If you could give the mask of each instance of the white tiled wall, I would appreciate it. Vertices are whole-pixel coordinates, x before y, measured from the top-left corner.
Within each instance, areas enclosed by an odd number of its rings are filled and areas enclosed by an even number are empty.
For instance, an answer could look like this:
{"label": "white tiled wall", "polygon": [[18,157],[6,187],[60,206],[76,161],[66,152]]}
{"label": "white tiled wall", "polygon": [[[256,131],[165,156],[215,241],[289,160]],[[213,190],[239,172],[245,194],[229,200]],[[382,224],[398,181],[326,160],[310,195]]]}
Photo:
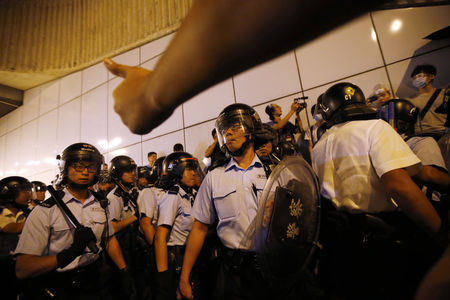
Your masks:
{"label": "white tiled wall", "polygon": [[[350,81],[360,86],[366,95],[370,95],[375,84],[381,83],[392,88],[397,96],[406,97],[414,92],[409,84],[409,75],[414,66],[420,63],[429,62],[436,65],[439,73],[434,83],[440,87],[448,85],[450,77],[450,40],[430,41],[423,38],[436,30],[450,25],[450,5],[405,9],[379,11],[365,15],[311,42],[281,56],[227,80],[201,93],[178,108],[168,120],[150,133],[142,136],[131,134],[114,111],[112,92],[122,79],[108,73],[101,63],[32,89],[25,91],[24,105],[0,119],[0,177],[16,174],[48,183],[54,178],[57,170],[55,157],[69,144],[81,141],[92,143],[105,155],[105,161],[109,162],[117,154],[129,155],[140,165],[147,164],[147,152],[154,151],[160,156],[170,154],[175,143],[183,143],[186,150],[202,161],[205,150],[212,141],[211,132],[216,117],[225,106],[237,102],[241,102],[254,106],[264,122],[269,120],[264,111],[267,104],[278,103],[286,114],[294,97],[307,96],[308,110],[301,112],[302,124],[307,125],[306,111],[311,122],[310,108],[320,94],[333,84],[340,81]],[[113,58],[119,63],[142,66],[150,69],[154,67],[175,34],[171,34]]]}

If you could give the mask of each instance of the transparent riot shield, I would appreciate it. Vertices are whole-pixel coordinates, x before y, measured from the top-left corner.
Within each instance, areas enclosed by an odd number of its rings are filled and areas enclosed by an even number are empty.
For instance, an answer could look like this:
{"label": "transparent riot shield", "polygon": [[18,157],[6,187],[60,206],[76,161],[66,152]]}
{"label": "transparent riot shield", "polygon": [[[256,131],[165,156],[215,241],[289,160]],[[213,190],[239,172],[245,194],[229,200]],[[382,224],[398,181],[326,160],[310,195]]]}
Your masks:
{"label": "transparent riot shield", "polygon": [[244,239],[241,244],[246,245],[257,252],[257,259],[263,275],[268,282],[279,287],[288,287],[295,283],[310,260],[316,247],[320,226],[320,195],[318,181],[311,167],[303,158],[297,156],[283,159],[273,170],[267,181],[260,199],[258,212]]}

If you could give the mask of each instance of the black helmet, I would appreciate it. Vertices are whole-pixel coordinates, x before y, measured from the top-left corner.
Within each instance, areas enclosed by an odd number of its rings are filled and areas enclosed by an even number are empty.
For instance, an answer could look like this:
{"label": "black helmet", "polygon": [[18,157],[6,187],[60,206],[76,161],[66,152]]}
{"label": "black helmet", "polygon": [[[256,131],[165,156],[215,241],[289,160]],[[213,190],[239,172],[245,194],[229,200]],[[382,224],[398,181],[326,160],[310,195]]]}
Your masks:
{"label": "black helmet", "polygon": [[178,183],[182,179],[183,175],[185,169],[195,170],[198,171],[200,176],[202,175],[199,165],[198,160],[190,154],[186,152],[173,152],[166,157],[163,162],[162,167],[162,174],[163,180],[165,184],[170,184],[172,185]]}
{"label": "black helmet", "polygon": [[112,179],[116,181],[120,181],[124,172],[135,172],[137,167],[137,166],[133,159],[127,156],[121,155],[122,156],[117,156],[112,159],[110,165],[110,175]]}
{"label": "black helmet", "polygon": [[391,124],[395,128],[399,134],[405,134],[408,136],[414,135],[414,129],[417,119],[419,111],[410,101],[403,99],[391,99],[383,104],[379,111],[379,116],[384,120]]}
{"label": "black helmet", "polygon": [[139,166],[137,169],[137,177],[140,178],[147,178],[145,179],[149,180],[150,174],[150,169],[145,166]]}
{"label": "black helmet", "polygon": [[322,104],[319,104],[323,118],[330,126],[352,120],[356,120],[371,119],[375,118],[377,113],[375,109],[368,107],[365,103],[365,97],[361,89],[357,86],[351,83],[343,82],[334,85],[327,90],[322,97]]}
{"label": "black helmet", "polygon": [[224,152],[228,151],[226,146],[225,135],[226,131],[230,128],[236,124],[238,124],[244,129],[244,133],[247,137],[261,130],[261,121],[259,116],[257,112],[251,107],[245,104],[238,103],[227,106],[219,115],[216,121],[215,127],[217,132],[218,140],[221,150]]}
{"label": "black helmet", "polygon": [[278,153],[277,153],[281,160],[284,156],[292,156],[296,155],[296,150],[295,145],[288,141],[282,141],[278,144],[278,148],[277,146]]}
{"label": "black helmet", "polygon": [[101,167],[104,162],[104,158],[97,148],[90,144],[86,143],[76,143],[67,147],[63,152],[60,159],[58,154],[57,158],[59,161],[59,167],[60,173],[58,177],[58,182],[56,182],[57,185],[62,184],[67,184],[67,176],[68,166],[74,162],[85,161],[93,162],[97,164],[97,170],[95,174],[94,181],[90,185],[94,184],[98,181]]}
{"label": "black helmet", "polygon": [[271,142],[273,147],[276,147],[278,144],[278,134],[276,130],[272,128],[273,127],[268,124],[265,123],[261,124],[261,129],[254,133],[255,137],[255,149],[257,149],[261,146],[269,142]]}
{"label": "black helmet", "polygon": [[26,178],[18,176],[12,176],[4,178],[0,181],[0,201],[1,199],[0,205],[10,204],[14,204],[17,197],[20,191],[25,190],[29,190],[31,193],[32,185]]}
{"label": "black helmet", "polygon": [[33,191],[36,192],[43,192],[47,191],[47,187],[45,183],[38,181],[32,181],[31,183],[33,187]]}

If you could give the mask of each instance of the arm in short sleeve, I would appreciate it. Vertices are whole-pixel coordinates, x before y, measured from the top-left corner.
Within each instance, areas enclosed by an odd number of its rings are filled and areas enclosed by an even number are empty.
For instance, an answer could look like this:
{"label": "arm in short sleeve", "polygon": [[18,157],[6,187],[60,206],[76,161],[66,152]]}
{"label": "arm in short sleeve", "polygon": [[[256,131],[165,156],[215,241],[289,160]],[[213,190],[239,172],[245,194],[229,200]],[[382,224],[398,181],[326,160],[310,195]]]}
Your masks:
{"label": "arm in short sleeve", "polygon": [[178,207],[179,199],[178,194],[172,194],[166,193],[162,199],[159,205],[159,211],[158,226],[163,225],[167,225],[171,227],[173,224],[178,213]]}
{"label": "arm in short sleeve", "polygon": [[44,252],[47,246],[49,238],[50,227],[49,220],[49,210],[52,208],[45,208],[38,205],[31,213],[27,219],[15,251],[16,254],[29,254],[41,256]]}

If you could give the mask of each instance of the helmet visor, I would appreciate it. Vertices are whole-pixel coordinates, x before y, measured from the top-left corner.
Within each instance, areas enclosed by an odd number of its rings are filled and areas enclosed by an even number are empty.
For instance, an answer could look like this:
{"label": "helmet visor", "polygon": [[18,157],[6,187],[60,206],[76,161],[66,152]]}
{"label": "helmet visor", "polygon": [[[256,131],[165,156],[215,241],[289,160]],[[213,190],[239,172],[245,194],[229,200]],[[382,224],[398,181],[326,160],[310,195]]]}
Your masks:
{"label": "helmet visor", "polygon": [[248,120],[249,116],[241,114],[236,114],[231,116],[222,115],[217,119],[216,124],[216,129],[219,145],[223,151],[228,139],[233,139],[241,137],[250,135],[252,132],[251,120]]}

